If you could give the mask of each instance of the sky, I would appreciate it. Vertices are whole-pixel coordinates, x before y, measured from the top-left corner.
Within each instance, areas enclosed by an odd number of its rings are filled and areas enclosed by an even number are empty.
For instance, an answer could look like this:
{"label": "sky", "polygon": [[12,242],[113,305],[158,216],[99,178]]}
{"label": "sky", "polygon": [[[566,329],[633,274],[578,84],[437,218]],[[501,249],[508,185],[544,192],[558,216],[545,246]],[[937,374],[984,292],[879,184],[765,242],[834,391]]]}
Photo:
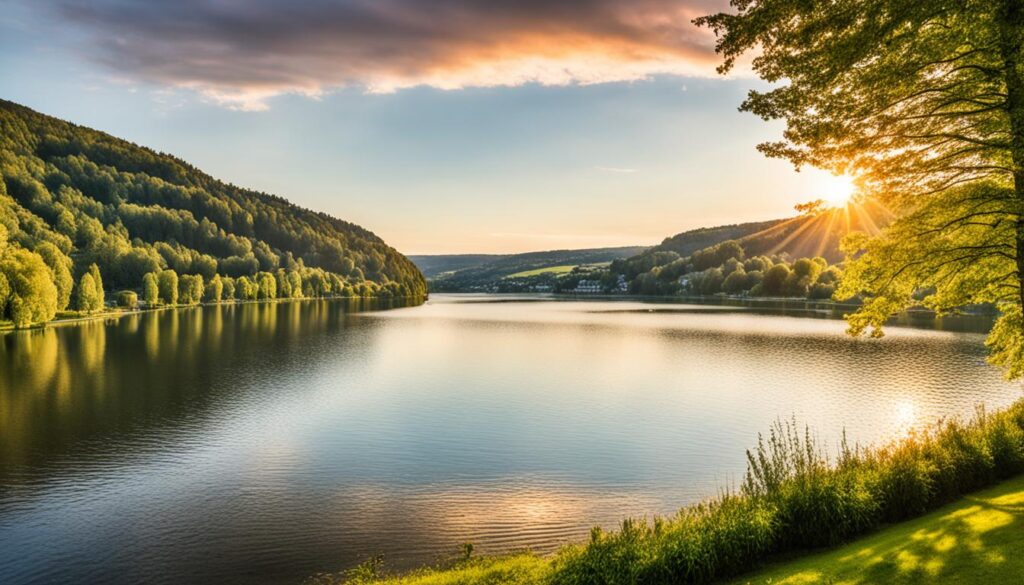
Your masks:
{"label": "sky", "polygon": [[690,24],[693,17],[729,8],[722,0],[313,0],[178,0],[170,3],[133,0],[0,0],[0,97],[177,156],[224,181],[274,194],[366,227],[406,254],[519,252],[550,249],[654,244],[685,229],[791,216],[794,204],[816,199],[835,182],[827,173],[766,159],[754,149],[759,142],[779,139],[783,126],[737,110],[748,90],[768,87],[743,67],[726,78],[717,74],[713,35]]}

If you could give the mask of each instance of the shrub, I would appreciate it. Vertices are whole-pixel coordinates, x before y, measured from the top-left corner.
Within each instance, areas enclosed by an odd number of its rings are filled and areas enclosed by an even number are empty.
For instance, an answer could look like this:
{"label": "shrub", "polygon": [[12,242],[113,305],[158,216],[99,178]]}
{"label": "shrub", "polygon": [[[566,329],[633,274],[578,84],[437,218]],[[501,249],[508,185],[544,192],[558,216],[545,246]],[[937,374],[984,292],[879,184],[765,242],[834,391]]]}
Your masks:
{"label": "shrub", "polygon": [[1001,480],[1024,472],[1024,431],[1012,418],[1008,413],[1001,413],[987,420],[985,430],[988,443],[988,449],[992,457],[995,473]]}
{"label": "shrub", "polygon": [[120,291],[116,296],[118,307],[133,309],[137,307],[138,303],[138,295],[133,291]]}
{"label": "shrub", "polygon": [[626,521],[618,532],[593,531],[589,544],[566,547],[553,560],[550,582],[558,585],[664,583],[705,583],[747,571],[773,554],[835,545],[884,523],[918,516],[964,494],[1024,471],[1024,400],[999,413],[990,416],[981,410],[970,422],[948,421],[878,448],[849,448],[844,440],[834,463],[807,429],[800,433],[795,422],[777,423],[748,455],[748,473],[738,493],[727,493],[717,499],[683,509],[675,518],[650,522]]}
{"label": "shrub", "polygon": [[874,490],[881,495],[879,513],[881,521],[892,522],[923,514],[933,505],[935,465],[924,457],[922,446],[914,435],[903,441],[891,446],[873,456],[869,467],[875,471],[875,483]]}

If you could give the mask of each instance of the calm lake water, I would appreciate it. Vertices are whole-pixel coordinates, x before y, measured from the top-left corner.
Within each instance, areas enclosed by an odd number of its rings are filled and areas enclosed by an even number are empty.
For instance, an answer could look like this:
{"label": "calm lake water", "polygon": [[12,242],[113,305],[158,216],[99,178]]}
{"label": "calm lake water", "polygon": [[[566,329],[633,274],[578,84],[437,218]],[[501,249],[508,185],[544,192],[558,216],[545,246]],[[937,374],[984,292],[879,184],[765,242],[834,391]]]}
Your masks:
{"label": "calm lake water", "polygon": [[85,583],[296,582],[315,572],[342,570],[380,553],[391,568],[410,567],[450,556],[467,540],[484,553],[527,547],[546,552],[564,541],[584,539],[591,525],[613,526],[626,516],[666,514],[742,479],[745,450],[778,418],[796,417],[833,446],[844,428],[851,439],[871,443],[943,416],[968,416],[979,402],[995,408],[1021,397],[1021,390],[984,363],[983,335],[893,326],[883,340],[847,339],[842,321],[767,314],[749,308],[436,295],[425,306],[363,313],[340,301],[242,305],[144,314],[117,320],[0,335],[0,583],[69,582]]}

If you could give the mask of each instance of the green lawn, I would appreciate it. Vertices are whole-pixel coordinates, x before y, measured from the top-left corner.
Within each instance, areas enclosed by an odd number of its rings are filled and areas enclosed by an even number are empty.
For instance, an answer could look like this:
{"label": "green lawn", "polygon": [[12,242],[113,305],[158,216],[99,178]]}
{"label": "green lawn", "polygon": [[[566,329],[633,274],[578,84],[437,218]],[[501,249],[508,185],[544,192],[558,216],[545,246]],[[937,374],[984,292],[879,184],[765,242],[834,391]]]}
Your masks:
{"label": "green lawn", "polygon": [[831,551],[802,557],[793,561],[778,564],[736,580],[734,584],[808,585],[813,584],[845,585],[876,584],[969,584],[1024,583],[1024,478],[1017,478],[967,497],[923,517],[895,525]]}
{"label": "green lawn", "polygon": [[522,278],[534,276],[547,273],[562,274],[571,272],[577,265],[561,265],[559,266],[553,266],[523,271],[505,276],[504,278]]}

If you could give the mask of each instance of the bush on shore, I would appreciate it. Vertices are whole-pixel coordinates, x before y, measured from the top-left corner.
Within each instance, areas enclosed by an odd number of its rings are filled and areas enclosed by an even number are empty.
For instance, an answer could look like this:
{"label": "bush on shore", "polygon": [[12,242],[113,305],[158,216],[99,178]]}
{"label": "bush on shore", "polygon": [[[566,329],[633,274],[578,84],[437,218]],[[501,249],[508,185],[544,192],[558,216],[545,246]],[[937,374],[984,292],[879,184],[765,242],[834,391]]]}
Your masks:
{"label": "bush on shore", "polygon": [[648,521],[626,520],[616,532],[593,529],[588,543],[566,546],[548,560],[527,554],[501,558],[467,558],[451,567],[386,578],[378,572],[318,577],[319,582],[398,583],[412,585],[505,582],[557,585],[621,585],[675,583],[706,583],[752,570],[772,555],[836,545],[885,524],[921,515],[968,493],[1024,472],[1024,399],[993,415],[980,409],[970,421],[948,420],[885,445],[871,448],[851,447],[844,441],[831,459],[809,431],[801,431],[794,422],[776,424],[748,455],[748,471],[741,488],[709,501],[683,508],[675,516]]}
{"label": "bush on shore", "polygon": [[136,292],[128,290],[124,291],[120,291],[117,295],[117,306],[123,308],[134,309],[138,307],[138,296]]}

